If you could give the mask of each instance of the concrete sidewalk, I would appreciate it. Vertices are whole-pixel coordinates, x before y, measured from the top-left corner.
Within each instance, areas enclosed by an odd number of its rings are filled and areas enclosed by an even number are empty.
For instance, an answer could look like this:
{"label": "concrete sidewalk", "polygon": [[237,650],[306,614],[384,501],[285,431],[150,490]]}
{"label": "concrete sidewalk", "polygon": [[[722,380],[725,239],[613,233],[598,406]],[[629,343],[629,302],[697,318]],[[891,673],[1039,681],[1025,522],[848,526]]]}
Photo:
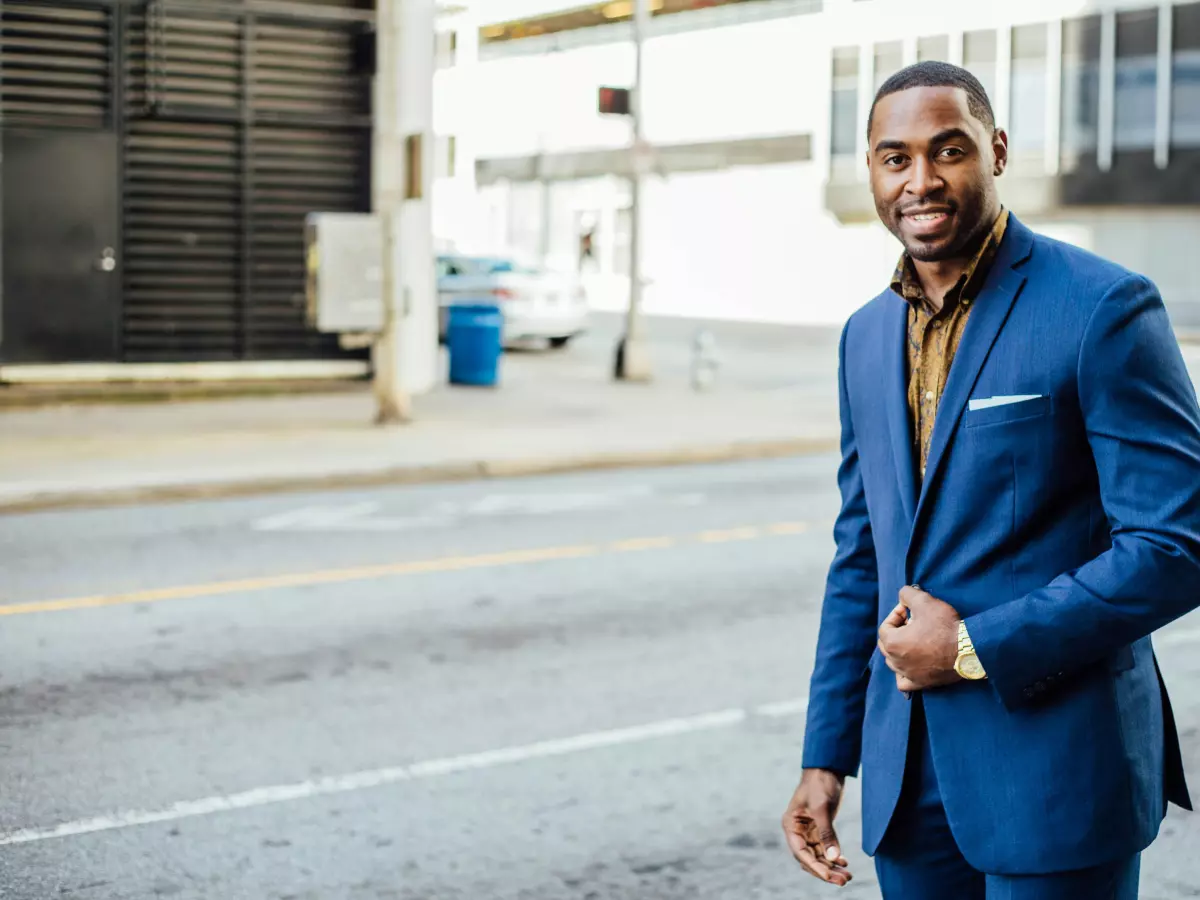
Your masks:
{"label": "concrete sidewalk", "polygon": [[618,320],[600,316],[593,331],[564,352],[512,352],[503,358],[501,386],[493,390],[443,386],[417,400],[414,423],[385,430],[372,425],[374,403],[368,385],[329,393],[156,404],[58,406],[0,413],[0,511],[226,496],[273,491],[449,479],[627,465],[660,464],[772,456],[836,447],[836,330],[707,322],[718,338],[724,366],[716,389],[699,394],[691,389],[688,378],[689,341],[698,323],[670,319],[651,323],[656,380],[650,385],[619,385],[608,376]]}

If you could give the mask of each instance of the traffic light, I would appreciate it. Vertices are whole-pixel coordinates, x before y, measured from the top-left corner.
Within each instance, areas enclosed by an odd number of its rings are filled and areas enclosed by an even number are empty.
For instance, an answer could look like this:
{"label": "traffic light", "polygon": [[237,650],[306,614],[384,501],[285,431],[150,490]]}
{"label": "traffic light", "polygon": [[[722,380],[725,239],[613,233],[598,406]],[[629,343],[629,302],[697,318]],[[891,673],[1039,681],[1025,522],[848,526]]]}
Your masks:
{"label": "traffic light", "polygon": [[609,87],[600,87],[598,107],[600,113],[610,115],[631,115],[631,90],[627,88]]}

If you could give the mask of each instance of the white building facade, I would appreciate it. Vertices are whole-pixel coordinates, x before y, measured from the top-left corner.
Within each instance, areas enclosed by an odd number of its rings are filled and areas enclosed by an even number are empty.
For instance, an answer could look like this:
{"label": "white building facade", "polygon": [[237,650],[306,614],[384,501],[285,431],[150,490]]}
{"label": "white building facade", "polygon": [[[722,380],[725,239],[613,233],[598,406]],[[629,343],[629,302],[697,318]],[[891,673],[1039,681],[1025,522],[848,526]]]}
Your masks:
{"label": "white building facade", "polygon": [[[1003,6],[929,0],[749,0],[700,9],[662,10],[664,0],[649,0],[654,16],[644,46],[644,130],[658,151],[643,190],[643,264],[649,313],[836,325],[886,284],[901,248],[877,222],[866,181],[864,124],[875,90],[893,71],[920,59],[942,59],[969,67],[988,88],[1000,125],[1009,131],[1012,163],[1000,186],[1004,203],[1035,229],[1092,249],[1156,280],[1179,328],[1200,327],[1200,286],[1191,259],[1200,249],[1200,1],[1016,0]],[[579,266],[579,235],[592,231],[595,256],[582,264],[594,305],[620,309],[627,298],[629,121],[597,113],[597,88],[632,83],[634,58],[626,0],[591,9],[606,23],[555,31],[557,19],[533,0],[506,9],[493,0],[442,19],[433,121],[439,139],[433,196],[435,234],[441,246],[472,252],[511,252],[566,268]]]}

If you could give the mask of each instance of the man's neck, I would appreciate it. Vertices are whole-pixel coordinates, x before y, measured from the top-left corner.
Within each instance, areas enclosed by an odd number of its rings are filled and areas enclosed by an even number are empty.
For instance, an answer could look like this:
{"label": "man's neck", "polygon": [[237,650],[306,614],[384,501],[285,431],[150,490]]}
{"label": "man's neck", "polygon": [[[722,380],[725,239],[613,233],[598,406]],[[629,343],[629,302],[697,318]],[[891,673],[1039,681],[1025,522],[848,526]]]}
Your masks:
{"label": "man's neck", "polygon": [[930,306],[937,311],[941,310],[945,297],[962,276],[973,256],[973,252],[967,255],[943,260],[924,262],[913,259],[914,270],[925,297]]}
{"label": "man's neck", "polygon": [[945,297],[960,279],[983,243],[990,234],[1001,211],[997,210],[992,216],[985,217],[978,233],[969,240],[960,254],[952,258],[933,261],[912,260],[915,272],[928,303],[938,312],[942,309]]}

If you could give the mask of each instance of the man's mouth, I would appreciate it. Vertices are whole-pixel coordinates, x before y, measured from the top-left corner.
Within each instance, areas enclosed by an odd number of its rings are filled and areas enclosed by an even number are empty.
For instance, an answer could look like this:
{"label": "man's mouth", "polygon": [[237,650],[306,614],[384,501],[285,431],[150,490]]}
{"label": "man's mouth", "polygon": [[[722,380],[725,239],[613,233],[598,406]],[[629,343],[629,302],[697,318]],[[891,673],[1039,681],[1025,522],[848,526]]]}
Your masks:
{"label": "man's mouth", "polygon": [[910,229],[919,234],[934,234],[952,217],[952,211],[948,209],[925,209],[902,212],[902,216],[909,224]]}

